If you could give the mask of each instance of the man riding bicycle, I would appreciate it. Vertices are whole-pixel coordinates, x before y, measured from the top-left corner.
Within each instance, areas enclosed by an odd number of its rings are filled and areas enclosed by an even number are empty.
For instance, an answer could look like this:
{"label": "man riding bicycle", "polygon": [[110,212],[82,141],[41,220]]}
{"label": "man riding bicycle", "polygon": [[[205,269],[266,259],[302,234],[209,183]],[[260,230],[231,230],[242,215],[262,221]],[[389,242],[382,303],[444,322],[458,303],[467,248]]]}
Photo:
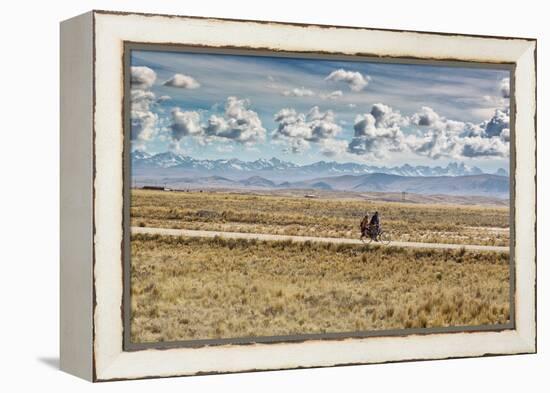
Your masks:
{"label": "man riding bicycle", "polygon": [[378,241],[378,236],[380,232],[380,221],[378,212],[376,211],[372,217],[370,221],[368,231],[370,236],[373,240]]}

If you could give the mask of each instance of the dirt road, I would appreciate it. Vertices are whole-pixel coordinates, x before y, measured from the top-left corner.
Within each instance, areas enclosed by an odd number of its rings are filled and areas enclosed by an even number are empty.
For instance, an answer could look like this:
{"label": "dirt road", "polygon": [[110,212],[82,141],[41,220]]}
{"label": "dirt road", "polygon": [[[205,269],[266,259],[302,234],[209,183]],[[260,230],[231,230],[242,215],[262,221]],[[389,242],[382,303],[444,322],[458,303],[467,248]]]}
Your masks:
{"label": "dirt road", "polygon": [[[364,244],[358,239],[321,237],[295,236],[251,233],[231,232],[196,230],[161,228],[137,227],[132,227],[130,231],[134,234],[155,234],[171,236],[202,237],[206,237],[211,238],[215,237],[241,239],[252,239],[268,241],[282,241],[307,242],[305,241],[318,242],[348,244]],[[464,248],[471,251],[485,251],[508,252],[510,247],[479,245],[447,244],[441,243],[432,243],[410,242],[392,241],[387,247],[431,248],[438,249],[459,249]],[[372,244],[383,246],[382,244],[373,242]]]}

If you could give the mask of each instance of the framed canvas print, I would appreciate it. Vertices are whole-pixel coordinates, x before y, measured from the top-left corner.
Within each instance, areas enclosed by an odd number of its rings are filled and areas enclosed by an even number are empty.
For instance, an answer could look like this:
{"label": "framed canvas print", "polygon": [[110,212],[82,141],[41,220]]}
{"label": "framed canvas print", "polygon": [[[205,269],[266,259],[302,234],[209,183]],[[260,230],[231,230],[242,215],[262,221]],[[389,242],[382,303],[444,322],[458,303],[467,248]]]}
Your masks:
{"label": "framed canvas print", "polygon": [[481,36],[94,11],[61,23],[61,369],[87,379],[97,381],[497,355],[535,353],[536,347],[536,43],[535,39]]}

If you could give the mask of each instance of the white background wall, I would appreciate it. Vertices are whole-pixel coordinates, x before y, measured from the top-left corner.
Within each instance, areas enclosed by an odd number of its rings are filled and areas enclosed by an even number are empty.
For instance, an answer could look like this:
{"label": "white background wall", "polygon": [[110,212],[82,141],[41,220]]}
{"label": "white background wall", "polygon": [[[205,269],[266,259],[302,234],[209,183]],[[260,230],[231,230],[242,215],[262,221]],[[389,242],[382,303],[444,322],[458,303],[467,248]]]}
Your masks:
{"label": "white background wall", "polygon": [[[171,1],[167,0],[99,1],[38,1],[14,0],[4,2],[0,15],[1,42],[0,53],[0,265],[0,390],[6,392],[30,389],[37,391],[122,391],[143,392],[161,389],[208,392],[231,391],[248,392],[369,391],[475,392],[548,391],[550,364],[548,332],[548,263],[549,250],[548,205],[540,195],[548,195],[549,138],[543,123],[548,108],[543,95],[548,95],[548,79],[544,72],[550,65],[548,50],[550,44],[548,14],[543,1],[483,1],[359,0],[307,1],[287,0],[266,1],[224,0]],[[539,264],[539,354],[535,355],[363,366],[111,383],[92,385],[58,371],[58,123],[58,22],[91,9],[101,9],[313,23],[495,35],[538,37],[538,96]]]}

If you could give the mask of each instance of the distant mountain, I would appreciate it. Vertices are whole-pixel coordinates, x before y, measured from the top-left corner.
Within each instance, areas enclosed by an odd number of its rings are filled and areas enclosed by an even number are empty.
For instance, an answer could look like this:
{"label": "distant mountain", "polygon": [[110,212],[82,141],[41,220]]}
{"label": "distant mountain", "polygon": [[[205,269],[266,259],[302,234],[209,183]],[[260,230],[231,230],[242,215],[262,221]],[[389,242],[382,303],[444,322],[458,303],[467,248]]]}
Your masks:
{"label": "distant mountain", "polygon": [[479,168],[467,166],[463,163],[452,162],[445,167],[414,166],[407,164],[400,166],[388,167],[354,163],[339,163],[332,161],[321,161],[305,165],[299,165],[275,158],[252,161],[243,161],[236,158],[211,160],[194,158],[172,152],[153,154],[137,151],[131,153],[133,185],[155,185],[164,184],[174,188],[285,189],[307,189],[364,192],[404,192],[428,195],[442,194],[459,196],[466,195],[489,196],[505,199],[509,197],[509,181],[508,172],[501,167],[493,174],[485,174]]}
{"label": "distant mountain", "polygon": [[[413,177],[455,176],[478,175],[484,173],[477,167],[470,167],[462,163],[451,162],[445,167],[413,166],[406,164],[399,166],[389,167],[355,163],[340,163],[332,161],[322,161],[305,165],[299,165],[274,158],[268,160],[260,159],[253,161],[243,161],[236,158],[231,159],[203,160],[171,152],[166,152],[153,155],[139,151],[134,151],[131,155],[133,169],[139,169],[141,174],[154,173],[158,172],[147,170],[169,169],[171,174],[183,173],[229,175],[242,179],[257,175],[271,178],[271,180],[285,180],[289,181],[309,179],[322,176],[335,176],[347,174],[354,175],[380,173],[402,176]],[[501,172],[497,175],[505,176]]]}
{"label": "distant mountain", "polygon": [[307,181],[296,182],[286,186],[288,188],[311,188],[318,189],[321,183],[323,189],[364,192],[406,192],[420,194],[470,195],[493,196],[505,199],[509,197],[509,181],[508,177],[486,174],[462,176],[402,176],[380,173],[362,175],[346,175],[334,177],[318,178]]}
{"label": "distant mountain", "polygon": [[252,176],[252,177],[242,180],[239,181],[239,183],[245,186],[253,187],[270,188],[274,188],[278,186],[274,183],[274,182],[259,176]]}
{"label": "distant mountain", "polygon": [[405,192],[413,194],[431,195],[480,196],[494,197],[502,199],[509,199],[509,181],[508,177],[487,174],[463,176],[446,176],[422,177],[402,176],[379,173],[360,175],[347,175],[319,178],[303,181],[278,183],[259,176],[253,176],[247,179],[235,180],[220,176],[191,177],[175,178],[158,178],[157,180],[145,179],[140,180],[140,184],[167,184],[171,188],[181,189],[206,188],[271,190],[280,189],[309,189],[329,191],[376,192]]}
{"label": "distant mountain", "polygon": [[195,160],[188,157],[171,152],[166,152],[153,155],[147,155],[138,151],[132,152],[131,158],[133,167],[139,168],[143,167],[148,168],[167,168],[179,166],[184,165]]}
{"label": "distant mountain", "polygon": [[[332,190],[332,188],[328,183],[320,181],[312,183],[311,184],[311,188],[315,189],[324,190]],[[292,185],[288,186],[287,187],[287,188],[292,187]]]}

